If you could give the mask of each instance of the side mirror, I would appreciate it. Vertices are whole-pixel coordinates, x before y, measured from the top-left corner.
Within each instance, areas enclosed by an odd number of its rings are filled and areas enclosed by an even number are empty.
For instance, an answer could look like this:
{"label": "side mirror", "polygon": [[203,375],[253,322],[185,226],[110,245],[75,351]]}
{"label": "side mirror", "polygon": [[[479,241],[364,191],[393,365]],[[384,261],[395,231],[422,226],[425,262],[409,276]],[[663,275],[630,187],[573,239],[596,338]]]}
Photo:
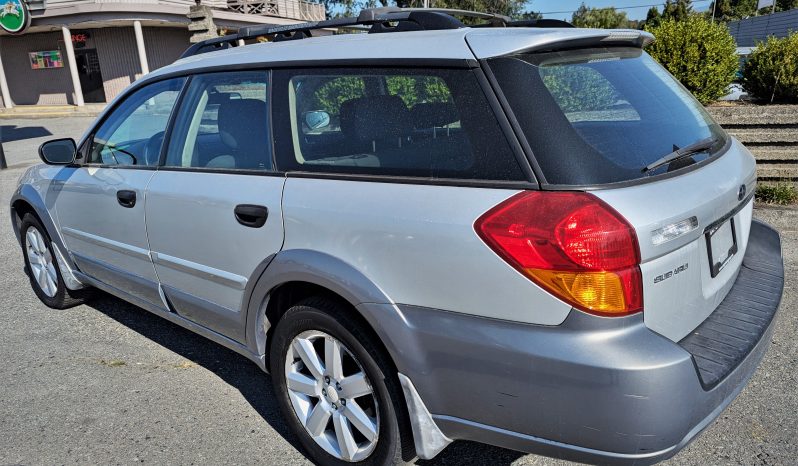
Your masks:
{"label": "side mirror", "polygon": [[326,127],[330,125],[330,115],[326,111],[318,110],[316,111],[309,111],[304,113],[304,120],[306,125],[312,130],[320,129]]}
{"label": "side mirror", "polygon": [[44,143],[39,147],[39,155],[43,162],[50,165],[65,165],[73,163],[75,159],[77,150],[76,144],[74,140],[70,138],[59,139],[51,140]]}

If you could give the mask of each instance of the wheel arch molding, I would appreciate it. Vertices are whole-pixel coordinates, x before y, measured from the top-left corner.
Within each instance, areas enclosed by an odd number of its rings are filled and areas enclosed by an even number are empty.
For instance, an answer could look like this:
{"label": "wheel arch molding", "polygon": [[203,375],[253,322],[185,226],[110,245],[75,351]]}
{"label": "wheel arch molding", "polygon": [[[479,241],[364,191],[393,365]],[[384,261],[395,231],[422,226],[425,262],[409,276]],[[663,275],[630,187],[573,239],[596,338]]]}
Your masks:
{"label": "wheel arch molding", "polygon": [[[358,310],[358,305],[365,303],[392,303],[391,299],[374,283],[352,265],[338,258],[320,251],[305,249],[283,250],[275,255],[257,278],[247,302],[246,335],[247,345],[252,352],[260,356],[262,360],[267,351],[267,334],[270,328],[277,323],[269,320],[267,313],[275,304],[272,300],[284,286],[292,286],[300,288],[304,285],[306,291],[312,295],[314,290],[342,300],[352,307],[354,311],[362,316],[379,337],[383,337],[375,329],[370,319]],[[283,312],[287,309],[279,309]]]}

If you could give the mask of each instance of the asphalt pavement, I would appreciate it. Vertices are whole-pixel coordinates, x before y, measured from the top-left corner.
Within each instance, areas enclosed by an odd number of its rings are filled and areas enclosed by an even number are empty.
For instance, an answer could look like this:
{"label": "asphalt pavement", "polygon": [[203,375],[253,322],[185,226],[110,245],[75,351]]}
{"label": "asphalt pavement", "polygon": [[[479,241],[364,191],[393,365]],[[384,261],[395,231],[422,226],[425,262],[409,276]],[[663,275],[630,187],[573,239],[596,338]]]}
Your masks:
{"label": "asphalt pavement", "polygon": [[[272,393],[270,379],[245,358],[109,295],[101,295],[89,304],[63,311],[50,310],[37,300],[24,274],[21,252],[10,228],[8,205],[12,191],[24,167],[0,171],[0,289],[0,464],[48,465],[53,464],[309,464],[282,419]],[[773,342],[758,371],[743,392],[707,431],[666,465],[798,465],[798,377],[795,370],[798,359],[798,292],[798,210],[758,207],[754,215],[775,225],[782,233],[787,281]],[[560,465],[566,462],[465,442],[455,442],[433,461],[417,463],[425,465]],[[31,138],[5,143],[7,157],[12,145],[12,167],[37,158]],[[78,136],[88,122],[63,121],[56,131],[48,124],[49,137]],[[4,120],[2,138],[6,140],[8,122]],[[30,123],[41,126],[41,119]]]}

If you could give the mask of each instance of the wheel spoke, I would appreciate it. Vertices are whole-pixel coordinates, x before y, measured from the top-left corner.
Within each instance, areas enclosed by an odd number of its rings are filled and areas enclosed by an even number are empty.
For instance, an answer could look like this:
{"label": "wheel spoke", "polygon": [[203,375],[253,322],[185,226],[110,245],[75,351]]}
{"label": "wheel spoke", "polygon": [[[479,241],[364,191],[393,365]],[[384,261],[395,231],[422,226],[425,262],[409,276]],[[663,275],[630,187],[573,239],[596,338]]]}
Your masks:
{"label": "wheel spoke", "polygon": [[293,344],[294,349],[297,353],[307,368],[316,380],[321,380],[323,377],[323,367],[311,342],[306,339],[296,339]]}
{"label": "wheel spoke", "polygon": [[27,245],[35,251],[38,251],[38,246],[36,238],[33,229],[29,229],[26,234],[26,241]]}
{"label": "wheel spoke", "polygon": [[325,338],[325,373],[334,379],[339,381],[343,376],[343,366],[341,350],[341,346],[339,342],[333,338]]}
{"label": "wheel spoke", "polygon": [[354,439],[349,422],[344,416],[336,415],[333,419],[336,437],[340,453],[343,458],[350,461],[354,456],[357,450],[357,445]]}
{"label": "wheel spoke", "polygon": [[338,392],[340,397],[346,399],[352,399],[373,393],[372,390],[367,381],[364,373],[361,372],[344,378],[340,383],[342,389]]}
{"label": "wheel spoke", "polygon": [[38,251],[42,254],[47,250],[42,234],[37,230],[36,230],[34,234],[34,235],[36,239]]}
{"label": "wheel spoke", "polygon": [[331,412],[324,402],[319,401],[316,405],[307,420],[305,426],[312,437],[316,437],[324,433],[330,417],[331,416]]}
{"label": "wheel spoke", "polygon": [[317,383],[315,379],[308,377],[303,374],[295,372],[291,372],[287,374],[286,381],[287,385],[290,390],[310,396],[318,396],[316,391]]}
{"label": "wheel spoke", "polygon": [[55,294],[57,290],[57,275],[55,267],[52,262],[48,262],[45,269],[47,277],[47,281],[49,289],[51,294]]}
{"label": "wheel spoke", "polygon": [[42,266],[37,262],[35,263],[31,263],[30,265],[31,271],[33,274],[34,278],[38,284],[39,276],[41,275],[42,271]]}
{"label": "wheel spoke", "polygon": [[29,246],[27,252],[28,260],[32,267],[35,264],[39,264],[40,260],[39,256],[38,256],[33,248]]}
{"label": "wheel spoke", "polygon": [[45,269],[42,267],[39,272],[39,274],[37,277],[37,282],[42,290],[43,291],[48,294],[50,293],[50,292],[47,285],[47,277]]}
{"label": "wheel spoke", "polygon": [[369,442],[373,442],[377,437],[377,429],[376,424],[360,407],[356,402],[350,400],[346,405],[343,413],[350,422],[366,437]]}

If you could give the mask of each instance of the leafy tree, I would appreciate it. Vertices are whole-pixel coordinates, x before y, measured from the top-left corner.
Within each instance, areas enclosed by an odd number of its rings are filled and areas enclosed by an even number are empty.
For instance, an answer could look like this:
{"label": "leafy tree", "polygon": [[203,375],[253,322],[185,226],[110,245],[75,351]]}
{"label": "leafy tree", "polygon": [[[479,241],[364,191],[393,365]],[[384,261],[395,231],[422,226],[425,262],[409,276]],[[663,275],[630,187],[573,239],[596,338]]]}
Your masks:
{"label": "leafy tree", "polygon": [[645,19],[644,26],[653,27],[658,27],[662,19],[662,15],[660,13],[658,7],[652,6],[648,11]]}
{"label": "leafy tree", "polygon": [[578,9],[573,13],[571,21],[573,25],[577,27],[594,28],[604,28],[609,29],[629,27],[629,22],[625,12],[618,12],[614,7],[602,8],[591,8],[582,3]]}
{"label": "leafy tree", "polygon": [[565,113],[603,110],[615,104],[620,98],[617,92],[612,86],[599,72],[585,65],[570,65],[566,66],[541,66],[539,71],[546,87],[552,95],[557,103]]}
{"label": "leafy tree", "polygon": [[[785,11],[793,9],[798,8],[798,0],[776,0],[775,5],[775,12]],[[772,6],[771,6],[760,9],[757,14],[769,14],[774,10]]]}
{"label": "leafy tree", "polygon": [[691,0],[666,0],[662,14],[662,19],[666,20],[670,19],[678,21],[683,21],[687,19],[692,12],[692,5]]}
{"label": "leafy tree", "polygon": [[738,60],[735,41],[724,24],[714,23],[700,15],[690,15],[684,20],[666,19],[657,27],[645,28],[653,33],[656,39],[647,49],[648,53],[658,61],[705,105],[725,95],[728,87],[735,77],[738,67]]}
{"label": "leafy tree", "polygon": [[776,101],[793,103],[798,102],[798,31],[785,38],[768,37],[767,41],[758,43],[757,47],[747,60],[743,70],[743,86],[749,94],[759,99],[770,102]]}
{"label": "leafy tree", "polygon": [[710,15],[714,6],[715,19],[722,21],[729,21],[736,20],[755,15],[758,0],[717,0],[717,5],[711,5],[709,6]]}

